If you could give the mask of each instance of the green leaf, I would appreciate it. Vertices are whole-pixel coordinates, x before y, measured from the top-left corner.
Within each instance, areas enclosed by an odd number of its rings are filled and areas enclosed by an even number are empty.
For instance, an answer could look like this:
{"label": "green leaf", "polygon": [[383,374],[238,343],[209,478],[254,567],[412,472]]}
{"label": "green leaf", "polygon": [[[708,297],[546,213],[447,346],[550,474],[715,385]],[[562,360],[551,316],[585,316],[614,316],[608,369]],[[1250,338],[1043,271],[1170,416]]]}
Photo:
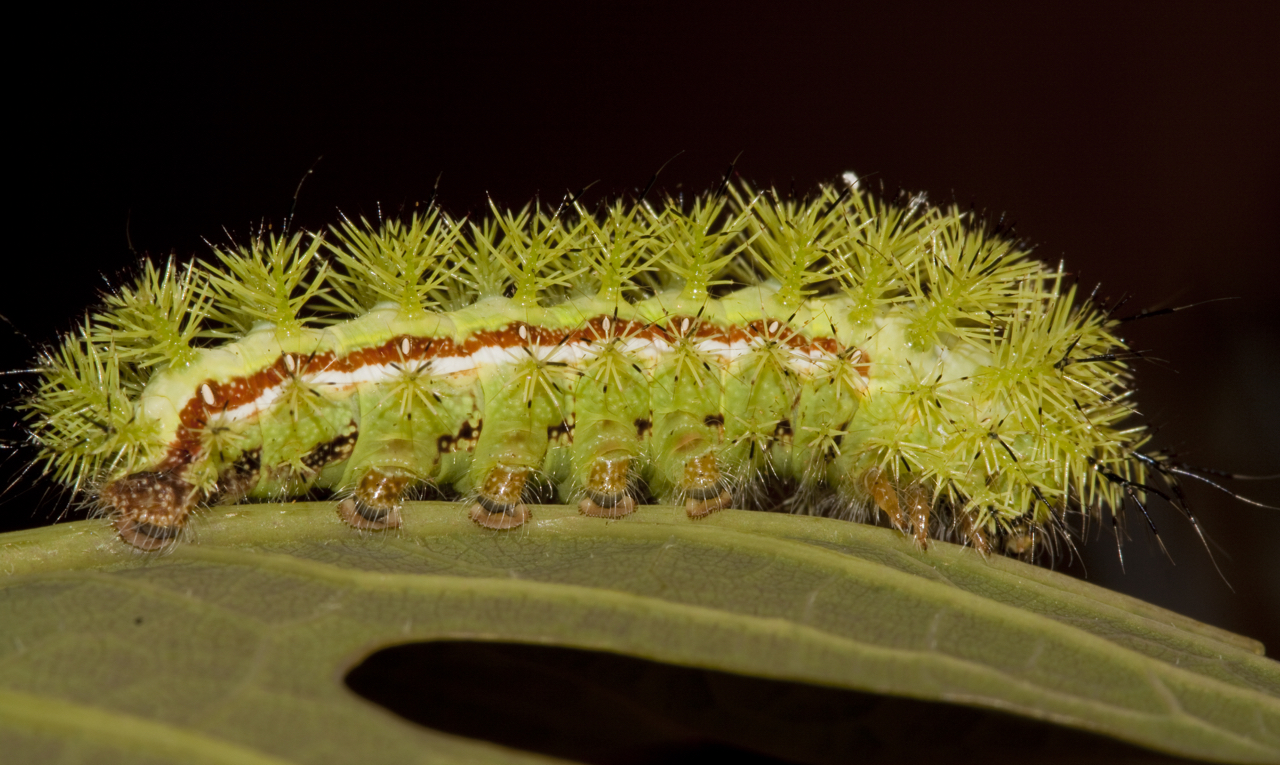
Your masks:
{"label": "green leaf", "polygon": [[215,507],[196,524],[196,540],[161,556],[139,554],[120,542],[98,521],[0,535],[0,749],[10,761],[119,762],[531,762],[545,759],[415,726],[353,695],[341,681],[347,671],[378,648],[417,641],[464,639],[553,645],[619,653],[677,665],[989,708],[1083,729],[1177,755],[1229,762],[1280,761],[1280,665],[1263,657],[1258,643],[1043,569],[941,543],[922,554],[893,531],[826,519],[730,511],[693,523],[677,508],[651,507],[618,522],[583,518],[571,507],[537,507],[534,522],[515,532],[492,532],[474,526],[456,504],[418,503],[405,508],[406,529],[394,535],[363,535],[340,525],[329,503]]}

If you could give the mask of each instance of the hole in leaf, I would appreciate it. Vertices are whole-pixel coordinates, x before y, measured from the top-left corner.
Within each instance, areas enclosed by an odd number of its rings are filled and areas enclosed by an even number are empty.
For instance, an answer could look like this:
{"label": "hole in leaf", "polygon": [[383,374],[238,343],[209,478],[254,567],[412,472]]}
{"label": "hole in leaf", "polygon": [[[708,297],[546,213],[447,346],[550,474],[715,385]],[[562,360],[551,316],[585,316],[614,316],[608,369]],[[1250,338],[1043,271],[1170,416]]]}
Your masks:
{"label": "hole in leaf", "polygon": [[352,691],[410,721],[443,732],[585,763],[636,765],[640,763],[823,763],[974,762],[1101,763],[1176,762],[1181,761],[1099,736],[986,710],[669,665],[620,655],[549,646],[501,643],[444,641],[401,645],[376,652],[350,672],[345,680]]}

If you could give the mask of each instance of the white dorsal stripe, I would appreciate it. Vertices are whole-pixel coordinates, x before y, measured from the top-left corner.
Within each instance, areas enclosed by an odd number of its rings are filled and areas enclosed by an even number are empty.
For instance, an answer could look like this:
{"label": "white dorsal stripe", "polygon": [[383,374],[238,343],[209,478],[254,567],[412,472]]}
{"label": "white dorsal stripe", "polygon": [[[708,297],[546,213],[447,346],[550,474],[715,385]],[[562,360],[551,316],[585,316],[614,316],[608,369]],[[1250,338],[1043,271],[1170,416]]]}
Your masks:
{"label": "white dorsal stripe", "polygon": [[[594,356],[591,342],[566,342],[561,344],[535,345],[518,347],[484,346],[469,355],[443,356],[430,359],[432,376],[482,374],[529,360],[530,354],[539,360],[564,363],[571,369],[580,367]],[[419,359],[404,359],[391,363],[368,364],[355,370],[342,372],[323,370],[301,374],[301,382],[325,390],[337,392],[356,385],[385,383],[403,375],[402,361],[415,361]],[[672,350],[672,345],[664,340],[630,338],[621,342],[620,350],[631,355],[651,374],[663,357]],[[694,344],[698,352],[715,357],[722,369],[752,351],[759,344],[748,339],[727,343],[716,340],[702,340]],[[227,422],[251,418],[268,409],[282,396],[288,383],[282,383],[265,390],[255,399],[225,412],[220,419]],[[790,359],[792,370],[800,375],[813,376],[824,372],[836,355],[815,347],[808,350],[793,350]],[[202,384],[200,394],[207,405],[214,406],[213,393],[207,384]]]}

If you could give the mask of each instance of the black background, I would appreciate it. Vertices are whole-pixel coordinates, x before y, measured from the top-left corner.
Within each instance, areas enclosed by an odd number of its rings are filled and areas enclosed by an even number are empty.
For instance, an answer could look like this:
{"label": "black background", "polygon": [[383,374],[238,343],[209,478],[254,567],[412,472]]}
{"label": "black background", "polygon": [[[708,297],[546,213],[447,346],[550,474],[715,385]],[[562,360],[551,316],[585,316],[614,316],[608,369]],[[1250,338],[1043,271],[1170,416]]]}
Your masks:
{"label": "black background", "polygon": [[[182,16],[115,11],[14,25],[10,34],[29,51],[8,72],[8,195],[0,310],[18,332],[4,334],[3,367],[18,370],[139,257],[206,253],[205,240],[243,239],[259,222],[280,226],[309,167],[295,210],[301,226],[322,228],[341,212],[371,216],[428,199],[438,178],[441,203],[456,215],[485,208],[487,194],[504,205],[521,205],[536,194],[550,200],[594,182],[587,199],[634,192],[671,156],[659,187],[698,191],[713,185],[735,155],[742,178],[804,191],[849,169],[891,191],[904,188],[1010,217],[1044,260],[1059,261],[1106,296],[1131,293],[1133,309],[1239,297],[1126,327],[1126,337],[1159,359],[1139,365],[1140,409],[1159,430],[1155,440],[1193,463],[1251,473],[1280,472],[1280,312],[1275,294],[1280,271],[1279,15],[1274,4],[938,4],[831,5],[652,3],[395,6],[344,12],[182,10]],[[1142,524],[1131,521],[1123,574],[1110,538],[1087,542],[1081,560],[1060,564],[1075,574],[1280,647],[1280,512],[1249,507],[1204,489],[1191,492],[1230,590],[1182,518],[1160,505],[1154,515],[1175,563],[1162,557]],[[0,527],[45,523],[68,503],[27,481],[9,490],[0,506]],[[1280,484],[1236,484],[1252,497],[1280,505]],[[30,455],[16,449],[5,464],[14,473]],[[5,378],[15,396],[21,374]]]}

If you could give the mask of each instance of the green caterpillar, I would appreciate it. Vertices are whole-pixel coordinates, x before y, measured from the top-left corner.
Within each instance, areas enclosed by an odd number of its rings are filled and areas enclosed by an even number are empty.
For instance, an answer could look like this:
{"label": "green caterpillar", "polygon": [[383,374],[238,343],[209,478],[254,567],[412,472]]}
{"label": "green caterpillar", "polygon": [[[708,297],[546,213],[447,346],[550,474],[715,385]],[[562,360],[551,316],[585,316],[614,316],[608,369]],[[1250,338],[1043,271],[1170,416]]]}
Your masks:
{"label": "green caterpillar", "polygon": [[1025,553],[1060,528],[1064,513],[1118,511],[1127,496],[1141,505],[1147,472],[1161,462],[1140,452],[1147,431],[1129,421],[1127,350],[1111,317],[1066,285],[1066,278],[969,216],[910,200],[897,206],[865,193],[851,176],[800,201],[729,185],[688,205],[618,202],[592,213],[572,201],[555,210],[494,211],[488,220],[452,219],[436,208],[376,225],[346,220],[325,234],[261,235],[242,247],[215,250],[214,264],[143,264],[135,283],[119,289],[39,361],[42,379],[22,405],[44,472],[94,500],[128,543],[149,551],[173,544],[200,505],[333,490],[342,519],[363,530],[400,527],[402,502],[428,487],[452,487],[480,526],[507,530],[527,522],[531,498],[554,492],[589,516],[621,518],[650,500],[683,505],[691,518],[783,494],[791,510],[864,518],[880,513],[923,548],[931,538],[954,538],[983,550]]}

